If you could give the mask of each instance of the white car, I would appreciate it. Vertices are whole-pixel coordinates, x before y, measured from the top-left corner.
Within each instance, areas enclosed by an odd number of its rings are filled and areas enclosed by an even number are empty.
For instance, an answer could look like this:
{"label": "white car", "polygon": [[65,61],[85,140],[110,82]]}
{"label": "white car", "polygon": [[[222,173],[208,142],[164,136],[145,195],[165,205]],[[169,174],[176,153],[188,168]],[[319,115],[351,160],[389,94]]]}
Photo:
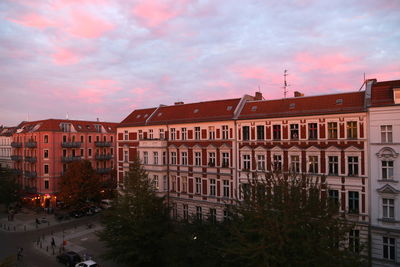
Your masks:
{"label": "white car", "polygon": [[76,267],[98,267],[98,265],[95,261],[91,260],[86,260],[88,261],[84,261],[79,263],[74,266]]}

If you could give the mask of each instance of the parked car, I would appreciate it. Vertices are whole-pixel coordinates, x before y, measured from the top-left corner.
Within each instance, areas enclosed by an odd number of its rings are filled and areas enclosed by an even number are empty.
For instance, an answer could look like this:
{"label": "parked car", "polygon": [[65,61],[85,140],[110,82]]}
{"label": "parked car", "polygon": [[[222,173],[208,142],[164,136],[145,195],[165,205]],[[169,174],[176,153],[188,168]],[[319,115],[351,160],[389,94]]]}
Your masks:
{"label": "parked car", "polygon": [[93,212],[95,213],[99,213],[101,210],[101,208],[97,206],[94,206],[94,205],[90,207]]}
{"label": "parked car", "polygon": [[112,200],[108,199],[103,199],[102,201],[101,199],[100,207],[103,209],[107,209],[111,207],[112,205]]}
{"label": "parked car", "polygon": [[69,251],[67,252],[66,252],[57,256],[57,261],[68,266],[74,266],[78,263],[82,261],[82,259],[79,254],[73,251]]}
{"label": "parked car", "polygon": [[95,261],[91,260],[86,260],[88,261],[81,262],[75,265],[75,267],[98,267],[98,265]]}

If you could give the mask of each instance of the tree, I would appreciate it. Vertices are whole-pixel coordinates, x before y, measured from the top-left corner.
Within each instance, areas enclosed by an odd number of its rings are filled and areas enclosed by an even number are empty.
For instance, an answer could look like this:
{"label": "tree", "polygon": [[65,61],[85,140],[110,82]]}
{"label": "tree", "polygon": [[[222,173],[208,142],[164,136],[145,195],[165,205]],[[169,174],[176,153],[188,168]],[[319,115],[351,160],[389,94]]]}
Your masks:
{"label": "tree", "polygon": [[5,204],[5,205],[8,210],[9,205],[14,202],[18,201],[20,197],[19,193],[20,191],[20,187],[18,183],[17,182],[17,177],[14,171],[8,168],[0,168],[0,203]]}
{"label": "tree", "polygon": [[80,206],[88,200],[93,201],[99,201],[101,197],[101,183],[100,178],[91,165],[90,161],[84,160],[73,162],[68,165],[66,173],[61,177],[59,197],[67,206],[76,207]]}
{"label": "tree", "polygon": [[218,248],[230,266],[355,266],[360,265],[360,256],[352,252],[348,247],[348,233],[355,226],[344,220],[338,213],[338,205],[320,193],[326,189],[325,183],[321,182],[322,177],[316,177],[289,175],[275,172],[265,174],[265,179],[261,180],[255,176],[249,177],[247,185],[242,187],[242,198],[236,200],[235,205],[229,206],[231,216],[227,226],[228,238],[224,240],[224,245]]}
{"label": "tree", "polygon": [[124,187],[115,199],[112,207],[104,212],[102,220],[105,229],[99,233],[100,240],[104,241],[108,250],[104,255],[105,258],[114,260],[119,263],[124,263],[134,266],[164,266],[164,260],[163,253],[165,249],[165,239],[169,230],[169,212],[168,208],[165,204],[164,199],[156,196],[155,189],[141,165],[137,159],[130,167],[130,170],[124,180]]}

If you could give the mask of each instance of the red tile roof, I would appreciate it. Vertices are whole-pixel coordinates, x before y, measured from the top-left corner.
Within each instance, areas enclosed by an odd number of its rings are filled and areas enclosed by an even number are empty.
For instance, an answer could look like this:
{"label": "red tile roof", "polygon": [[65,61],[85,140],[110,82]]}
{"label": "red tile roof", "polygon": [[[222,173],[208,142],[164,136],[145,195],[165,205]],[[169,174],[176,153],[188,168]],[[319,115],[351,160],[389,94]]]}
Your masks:
{"label": "red tile roof", "polygon": [[70,123],[74,128],[78,132],[97,132],[94,125],[102,125],[107,133],[115,133],[118,123],[105,122],[93,121],[68,120],[57,119],[49,119],[45,120],[42,120],[29,122],[25,122],[21,123],[18,127],[17,133],[35,132],[46,131],[61,131],[61,126],[60,128],[61,123]]}
{"label": "red tile roof", "polygon": [[12,134],[16,131],[17,127],[0,127],[0,136],[12,136]]}
{"label": "red tile roof", "polygon": [[262,118],[285,117],[297,116],[314,115],[340,113],[348,113],[365,111],[364,104],[364,91],[360,92],[356,92],[325,95],[288,98],[284,99],[259,101],[251,101],[246,103],[238,119]]}
{"label": "red tile roof", "polygon": [[124,119],[119,125],[120,127],[133,126],[140,125],[144,125],[146,120],[147,120],[152,113],[157,109],[155,108],[146,108],[148,109],[143,109],[135,110]]}
{"label": "red tile roof", "polygon": [[393,90],[393,88],[399,88],[400,86],[400,80],[392,80],[394,81],[389,81],[377,82],[372,85],[371,94],[371,106],[379,106],[394,105]]}

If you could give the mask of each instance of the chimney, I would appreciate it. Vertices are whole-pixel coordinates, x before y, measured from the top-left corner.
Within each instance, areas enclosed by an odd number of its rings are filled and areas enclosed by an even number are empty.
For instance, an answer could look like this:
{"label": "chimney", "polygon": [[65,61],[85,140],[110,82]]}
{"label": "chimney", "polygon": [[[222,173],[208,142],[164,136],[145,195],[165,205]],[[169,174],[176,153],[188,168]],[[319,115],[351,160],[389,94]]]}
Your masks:
{"label": "chimney", "polygon": [[304,94],[298,91],[295,91],[294,93],[294,97],[300,97],[304,96]]}
{"label": "chimney", "polygon": [[185,103],[181,101],[178,102],[175,102],[174,105],[183,105]]}
{"label": "chimney", "polygon": [[99,122],[99,118],[96,118],[97,122]]}
{"label": "chimney", "polygon": [[263,98],[262,93],[260,92],[255,92],[255,95],[254,100],[262,100]]}

